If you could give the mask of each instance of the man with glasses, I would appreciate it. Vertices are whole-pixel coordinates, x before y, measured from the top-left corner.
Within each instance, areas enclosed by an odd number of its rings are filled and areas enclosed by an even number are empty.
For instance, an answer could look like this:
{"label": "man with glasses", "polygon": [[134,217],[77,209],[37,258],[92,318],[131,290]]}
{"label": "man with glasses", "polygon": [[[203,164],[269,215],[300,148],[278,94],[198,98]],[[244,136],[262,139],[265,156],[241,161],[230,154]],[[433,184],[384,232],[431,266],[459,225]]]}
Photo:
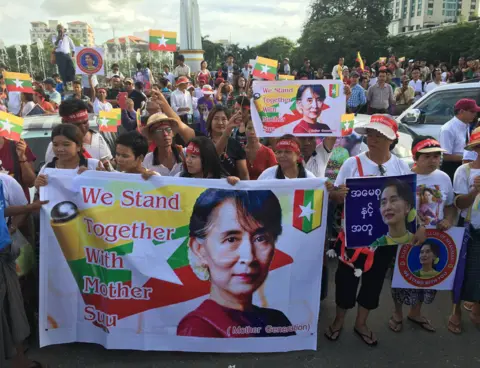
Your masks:
{"label": "man with glasses", "polygon": [[442,70],[439,68],[435,68],[432,74],[432,77],[433,81],[429,83],[425,86],[425,92],[427,93],[438,87],[442,85],[444,85],[447,83],[442,81]]}

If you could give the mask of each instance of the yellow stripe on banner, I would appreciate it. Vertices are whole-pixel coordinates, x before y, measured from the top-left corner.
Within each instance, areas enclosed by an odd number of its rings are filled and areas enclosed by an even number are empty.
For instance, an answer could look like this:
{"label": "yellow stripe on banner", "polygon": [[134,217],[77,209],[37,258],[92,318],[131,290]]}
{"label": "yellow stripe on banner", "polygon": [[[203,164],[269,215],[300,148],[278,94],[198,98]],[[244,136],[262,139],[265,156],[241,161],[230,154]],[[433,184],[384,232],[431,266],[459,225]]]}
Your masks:
{"label": "yellow stripe on banner", "polygon": [[262,64],[273,67],[277,68],[278,66],[278,62],[279,61],[275,60],[261,57],[257,57],[257,63]]}
{"label": "yellow stripe on banner", "polygon": [[323,199],[324,191],[322,190],[314,190],[314,209],[315,211],[313,215],[312,225],[312,229],[315,229],[321,226],[323,210]]}
{"label": "yellow stripe on banner", "polygon": [[177,32],[166,31],[160,30],[150,30],[149,35],[149,36],[158,37],[162,37],[162,35],[166,38],[177,38]]}
{"label": "yellow stripe on banner", "polygon": [[26,73],[8,72],[4,72],[2,76],[6,79],[12,79],[27,80],[31,80],[31,79],[30,75]]}
{"label": "yellow stripe on banner", "polygon": [[295,78],[294,76],[288,75],[279,75],[278,78],[280,80],[294,80]]}
{"label": "yellow stripe on banner", "polygon": [[23,126],[24,119],[20,117],[1,111],[0,112],[0,121],[4,121],[7,120],[11,123],[18,126]]}
{"label": "yellow stripe on banner", "polygon": [[121,117],[121,110],[120,108],[116,108],[109,111],[100,111],[99,113],[99,117],[103,118],[114,119],[120,119]]}

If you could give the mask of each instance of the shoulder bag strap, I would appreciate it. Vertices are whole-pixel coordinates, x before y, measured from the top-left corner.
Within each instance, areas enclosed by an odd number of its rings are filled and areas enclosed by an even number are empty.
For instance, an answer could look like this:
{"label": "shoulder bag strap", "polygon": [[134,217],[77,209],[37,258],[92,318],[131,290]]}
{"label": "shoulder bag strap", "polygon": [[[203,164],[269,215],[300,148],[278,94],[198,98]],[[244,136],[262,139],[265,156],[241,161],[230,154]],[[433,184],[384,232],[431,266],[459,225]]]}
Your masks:
{"label": "shoulder bag strap", "polygon": [[361,162],[361,158],[360,160],[359,156],[355,156],[357,164],[357,169],[361,178],[362,177],[364,176],[362,163]]}

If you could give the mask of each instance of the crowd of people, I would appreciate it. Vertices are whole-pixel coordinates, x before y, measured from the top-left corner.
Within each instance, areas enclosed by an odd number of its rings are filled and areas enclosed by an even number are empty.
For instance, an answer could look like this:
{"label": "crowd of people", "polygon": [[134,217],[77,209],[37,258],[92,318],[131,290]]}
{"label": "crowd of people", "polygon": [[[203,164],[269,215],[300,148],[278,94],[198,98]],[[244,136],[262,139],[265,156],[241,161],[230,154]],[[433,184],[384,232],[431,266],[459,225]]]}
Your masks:
{"label": "crowd of people", "polygon": [[[24,306],[31,296],[27,288],[39,288],[34,284],[21,284],[15,270],[15,257],[9,245],[20,230],[35,244],[35,231],[25,215],[40,208],[45,202],[29,198],[29,188],[49,185],[45,168],[76,169],[79,176],[86,170],[114,171],[142,175],[145,181],[156,175],[202,179],[226,179],[232,186],[241,180],[274,180],[324,177],[337,138],[298,137],[285,135],[278,139],[261,140],[256,134],[250,111],[251,83],[251,66],[246,64],[241,69],[230,54],[218,72],[210,72],[205,61],[201,62],[199,72],[193,75],[180,54],[175,69],[165,66],[163,72],[157,73],[140,64],[132,77],[123,75],[116,63],[101,86],[95,75],[85,75],[79,80],[72,80],[71,91],[58,74],[43,81],[34,81],[34,94],[2,91],[0,108],[18,116],[27,116],[38,106],[47,114],[58,114],[62,122],[52,130],[50,144],[45,154],[45,165],[36,174],[33,163],[37,159],[24,141],[14,142],[0,137],[0,158],[2,166],[0,199],[6,220],[0,223],[1,242],[8,245],[0,249],[0,360],[13,357],[14,368],[42,366],[26,358],[24,342],[35,327]],[[298,71],[292,68],[286,58],[278,73],[293,74],[298,80],[331,78],[343,80],[347,112],[359,112],[365,107],[372,116],[370,124],[354,128],[355,134],[366,137],[368,150],[346,160],[339,169],[334,183],[326,183],[329,194],[329,230],[334,220],[330,213],[341,208],[347,194],[346,178],[366,176],[394,176],[416,173],[419,185],[437,185],[444,200],[435,225],[419,217],[417,232],[406,238],[404,233],[392,234],[388,246],[376,250],[370,270],[359,277],[342,261],[338,262],[335,281],[336,318],[324,333],[329,340],[335,341],[340,337],[347,311],[358,305],[354,329],[364,343],[371,346],[377,345],[377,339],[368,326],[368,315],[378,307],[386,273],[395,257],[397,245],[409,242],[421,246],[426,238],[426,228],[433,226],[444,231],[457,224],[457,214],[461,213],[459,227],[468,222],[471,227],[462,297],[473,324],[480,325],[480,211],[476,203],[480,189],[480,158],[476,155],[464,158],[464,152],[480,152],[480,128],[476,128],[480,108],[474,100],[460,99],[454,107],[455,117],[441,129],[440,142],[431,137],[416,136],[411,148],[415,166],[411,168],[391,152],[398,141],[398,124],[388,113],[402,105],[408,105],[440,84],[477,76],[476,64],[460,58],[458,67],[451,69],[445,64],[427,66],[425,62],[410,60],[404,69],[401,62],[393,57],[383,63],[375,63],[371,66],[348,68],[341,58],[328,77],[321,69],[314,70],[308,59]],[[422,313],[422,305],[433,303],[436,291],[415,289],[392,289],[392,303],[383,308],[395,307],[388,326],[396,333],[401,331],[404,319],[402,305],[409,305],[408,319],[431,333],[436,329]],[[121,123],[114,147],[110,147],[100,133],[89,129],[89,114],[116,108],[122,108]],[[401,186],[392,186],[389,198],[382,198],[383,207],[406,206]],[[455,304],[447,328],[456,335],[462,332],[460,304]],[[326,264],[324,265],[322,298],[326,297],[327,283]],[[141,115],[141,123],[137,123],[137,114]]]}

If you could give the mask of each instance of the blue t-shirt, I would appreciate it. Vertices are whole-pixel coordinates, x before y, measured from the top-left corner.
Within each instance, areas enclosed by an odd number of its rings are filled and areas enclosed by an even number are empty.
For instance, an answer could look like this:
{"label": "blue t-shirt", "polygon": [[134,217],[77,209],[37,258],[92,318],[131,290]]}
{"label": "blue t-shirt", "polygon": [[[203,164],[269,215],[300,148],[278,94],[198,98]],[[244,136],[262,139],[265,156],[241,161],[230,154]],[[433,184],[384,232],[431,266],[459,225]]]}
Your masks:
{"label": "blue t-shirt", "polygon": [[60,93],[61,95],[64,91],[63,83],[57,83],[56,86],[56,91]]}
{"label": "blue t-shirt", "polygon": [[0,250],[5,248],[6,247],[11,244],[11,238],[8,229],[4,214],[5,208],[6,207],[3,188],[3,182],[2,184],[0,180]]}

